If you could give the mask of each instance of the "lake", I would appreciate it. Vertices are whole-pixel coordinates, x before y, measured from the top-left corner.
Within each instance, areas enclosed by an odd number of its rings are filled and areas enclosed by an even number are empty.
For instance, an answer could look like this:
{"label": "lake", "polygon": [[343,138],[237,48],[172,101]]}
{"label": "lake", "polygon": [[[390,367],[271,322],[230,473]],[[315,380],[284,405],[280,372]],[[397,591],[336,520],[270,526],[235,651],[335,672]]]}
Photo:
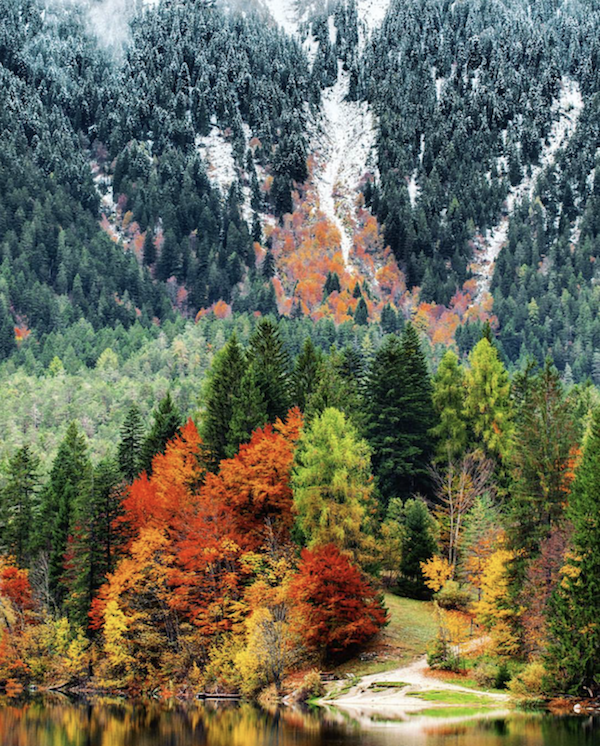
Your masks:
{"label": "lake", "polygon": [[600,743],[600,719],[515,714],[505,717],[457,722],[413,717],[406,723],[381,723],[365,728],[348,716],[337,712],[280,710],[270,714],[249,705],[221,705],[137,704],[105,699],[76,703],[60,697],[19,702],[3,699],[0,704],[0,745],[5,746],[393,746],[538,746],[577,746]]}

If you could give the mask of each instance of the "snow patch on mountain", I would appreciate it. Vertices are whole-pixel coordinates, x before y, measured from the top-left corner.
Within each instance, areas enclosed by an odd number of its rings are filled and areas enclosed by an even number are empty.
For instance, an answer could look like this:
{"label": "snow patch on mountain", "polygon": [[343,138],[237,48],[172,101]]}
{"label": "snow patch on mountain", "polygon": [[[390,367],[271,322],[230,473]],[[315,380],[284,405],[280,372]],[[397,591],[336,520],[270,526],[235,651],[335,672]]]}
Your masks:
{"label": "snow patch on mountain", "polygon": [[353,227],[356,214],[356,201],[360,182],[367,172],[374,170],[376,137],[374,116],[367,103],[346,100],[349,89],[349,73],[343,70],[342,63],[338,62],[338,78],[335,85],[323,91],[321,116],[313,125],[311,149],[316,155],[315,182],[321,210],[338,229],[341,237],[341,248],[345,264],[349,267],[353,243]]}
{"label": "snow patch on mountain", "polygon": [[261,0],[261,4],[270,14],[277,24],[285,30],[287,34],[292,35],[296,33],[298,29],[298,16],[296,0]]}
{"label": "snow patch on mountain", "polygon": [[212,183],[216,185],[225,197],[230,187],[236,179],[237,174],[232,145],[224,136],[221,130],[216,125],[212,125],[210,132],[206,137],[196,136],[196,145],[205,162],[208,176]]}
{"label": "snow patch on mountain", "polygon": [[358,0],[357,5],[358,18],[363,21],[370,32],[381,26],[384,20],[390,4],[390,0]]}
{"label": "snow patch on mountain", "polygon": [[[500,252],[506,243],[508,236],[509,221],[517,205],[525,199],[532,199],[540,176],[545,169],[553,165],[560,150],[566,146],[574,133],[584,104],[579,84],[575,81],[563,77],[559,98],[554,103],[552,107],[555,117],[550,133],[543,147],[538,164],[531,168],[530,173],[516,186],[511,188],[507,197],[505,213],[498,224],[481,236],[475,238],[475,255],[472,267],[478,281],[478,290],[476,302],[480,300],[484,293],[489,292],[495,263]],[[508,173],[507,159],[503,156],[496,161],[499,173]]]}

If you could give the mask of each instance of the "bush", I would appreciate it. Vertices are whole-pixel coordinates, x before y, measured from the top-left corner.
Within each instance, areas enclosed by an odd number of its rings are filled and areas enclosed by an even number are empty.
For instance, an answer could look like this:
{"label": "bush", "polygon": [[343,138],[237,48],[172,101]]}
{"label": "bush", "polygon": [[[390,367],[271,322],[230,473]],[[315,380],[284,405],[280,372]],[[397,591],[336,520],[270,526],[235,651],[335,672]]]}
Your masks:
{"label": "bush", "polygon": [[506,689],[508,683],[511,679],[511,672],[507,663],[503,661],[497,662],[485,659],[478,662],[472,673],[474,680],[481,686],[487,688]]}
{"label": "bush", "polygon": [[439,605],[445,609],[452,609],[462,611],[466,611],[470,605],[471,599],[470,594],[466,589],[461,587],[458,582],[449,579],[435,597]]}
{"label": "bush", "polygon": [[430,668],[437,670],[443,670],[447,671],[458,672],[462,669],[460,658],[452,647],[446,644],[438,638],[434,642],[429,649],[427,656],[427,662]]}
{"label": "bush", "polygon": [[319,673],[318,671],[314,670],[308,673],[304,678],[302,683],[297,693],[298,702],[305,702],[308,700],[323,696],[325,689]]}
{"label": "bush", "polygon": [[535,661],[526,666],[521,672],[513,677],[510,681],[508,687],[512,695],[518,698],[529,699],[539,699],[544,693],[544,681],[547,673],[542,663]]}

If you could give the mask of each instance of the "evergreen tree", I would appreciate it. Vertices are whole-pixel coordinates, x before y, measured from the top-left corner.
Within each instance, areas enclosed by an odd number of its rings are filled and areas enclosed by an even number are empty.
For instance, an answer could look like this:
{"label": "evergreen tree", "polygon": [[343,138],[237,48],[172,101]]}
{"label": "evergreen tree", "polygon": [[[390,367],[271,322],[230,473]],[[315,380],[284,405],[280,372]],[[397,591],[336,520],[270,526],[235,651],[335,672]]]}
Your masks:
{"label": "evergreen tree", "polygon": [[466,392],[463,371],[457,356],[452,350],[447,350],[443,357],[433,381],[433,402],[438,418],[438,422],[431,432],[437,443],[435,457],[437,462],[450,461],[460,457],[464,451],[467,444],[467,424],[464,413]]}
{"label": "evergreen tree", "polygon": [[143,251],[143,261],[145,265],[150,266],[155,264],[157,255],[153,232],[149,227],[144,238]]}
{"label": "evergreen tree", "polygon": [[266,406],[268,421],[273,423],[278,418],[284,419],[291,404],[290,360],[280,335],[279,329],[269,318],[260,321],[250,341],[250,346],[248,352],[248,360],[255,368],[257,382]]}
{"label": "evergreen tree", "polygon": [[6,480],[0,493],[2,526],[1,531],[1,541],[4,552],[14,556],[20,566],[25,565],[29,557],[33,527],[33,522],[38,507],[38,492],[40,480],[39,472],[40,462],[39,458],[33,454],[29,446],[25,445],[18,450],[6,465],[4,475]]}
{"label": "evergreen tree", "polygon": [[368,324],[368,309],[365,300],[361,297],[358,302],[354,316],[355,323],[359,325],[364,326]]}
{"label": "evergreen tree", "polygon": [[293,398],[294,404],[300,408],[302,412],[306,412],[307,404],[318,383],[318,377],[320,362],[322,356],[320,352],[316,350],[310,337],[307,337],[305,341],[300,355],[297,357],[292,375],[292,380]]}
{"label": "evergreen tree", "polygon": [[43,543],[40,548],[48,552],[49,576],[49,590],[56,604],[60,607],[66,595],[65,579],[65,558],[76,506],[86,505],[89,499],[92,479],[92,469],[87,450],[87,444],[76,423],[72,422],[69,426],[53,463],[49,481],[42,495],[40,522],[36,533]]}
{"label": "evergreen tree", "polygon": [[562,580],[550,603],[549,625],[551,637],[548,653],[548,663],[554,674],[556,687],[562,692],[580,693],[585,687],[591,695],[598,691],[598,682],[600,678],[600,627],[598,623],[600,616],[600,408],[594,412],[588,436],[585,443],[583,457],[570,495],[567,515],[573,526],[571,541],[572,546],[562,570]]}
{"label": "evergreen tree", "polygon": [[246,364],[243,352],[234,333],[228,342],[215,356],[204,386],[203,405],[200,432],[203,440],[211,456],[212,468],[216,468],[220,460],[227,457],[231,437],[230,433],[235,402],[241,397],[241,385]]}
{"label": "evergreen tree", "polygon": [[400,571],[402,576],[401,589],[413,595],[421,596],[427,593],[421,567],[421,562],[425,562],[433,556],[437,549],[436,542],[433,535],[433,522],[426,505],[422,499],[416,498],[407,501],[404,510],[404,533],[402,545],[402,556],[400,566]]}
{"label": "evergreen tree", "polygon": [[513,382],[515,418],[514,446],[511,459],[513,474],[513,481],[510,494],[511,536],[515,549],[524,550],[530,556],[538,552],[540,543],[563,518],[565,497],[569,490],[574,454],[578,440],[571,401],[566,396],[558,373],[548,360],[543,369],[534,375],[528,370],[516,376]]}
{"label": "evergreen tree", "polygon": [[161,401],[153,414],[153,423],[142,444],[140,459],[140,470],[150,474],[152,470],[152,460],[155,455],[164,452],[167,442],[176,435],[182,423],[182,417],[169,392]]}
{"label": "evergreen tree", "polygon": [[121,471],[126,481],[130,483],[133,482],[140,472],[142,443],[143,439],[143,429],[140,411],[138,406],[134,404],[130,408],[127,413],[121,432],[121,439],[118,448],[118,460]]}
{"label": "evergreen tree", "polygon": [[229,428],[227,434],[227,445],[225,450],[227,457],[231,458],[238,452],[240,444],[249,442],[254,430],[265,425],[268,419],[266,405],[259,383],[259,379],[254,363],[248,365],[240,383],[238,394],[233,397],[232,406],[232,413]]}
{"label": "evergreen tree", "polygon": [[381,494],[386,504],[393,496],[405,499],[415,492],[429,487],[428,463],[433,449],[430,431],[435,424],[435,414],[432,401],[432,387],[426,362],[417,333],[412,324],[406,324],[401,341],[395,336],[388,337],[375,355],[366,389],[365,400],[367,438],[373,450],[373,463]]}

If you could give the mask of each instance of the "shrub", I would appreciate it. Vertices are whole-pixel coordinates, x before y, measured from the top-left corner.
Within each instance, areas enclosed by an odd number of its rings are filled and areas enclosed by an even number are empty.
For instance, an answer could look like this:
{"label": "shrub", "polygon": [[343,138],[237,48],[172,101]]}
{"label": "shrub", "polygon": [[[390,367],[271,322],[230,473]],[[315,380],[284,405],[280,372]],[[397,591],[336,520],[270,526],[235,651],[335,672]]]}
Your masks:
{"label": "shrub", "polygon": [[464,588],[460,586],[458,582],[449,579],[435,596],[438,603],[442,608],[463,611],[467,610],[471,601],[470,593]]}
{"label": "shrub", "polygon": [[319,673],[317,670],[312,670],[305,676],[297,693],[298,702],[306,702],[307,700],[323,696],[325,689]]}
{"label": "shrub", "polygon": [[526,666],[521,672],[513,677],[510,681],[508,687],[512,695],[518,698],[530,699],[534,699],[538,698],[544,694],[544,680],[547,674],[544,665],[538,661],[534,661]]}

